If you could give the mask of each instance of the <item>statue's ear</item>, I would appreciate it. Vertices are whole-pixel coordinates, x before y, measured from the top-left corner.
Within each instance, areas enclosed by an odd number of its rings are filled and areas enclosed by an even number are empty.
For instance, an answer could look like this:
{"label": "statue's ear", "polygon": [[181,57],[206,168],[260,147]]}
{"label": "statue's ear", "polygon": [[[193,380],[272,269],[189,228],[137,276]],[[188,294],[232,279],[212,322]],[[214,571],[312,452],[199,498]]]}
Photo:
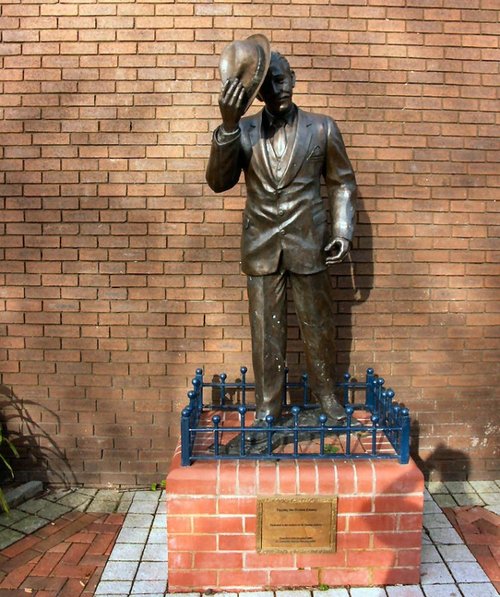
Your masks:
{"label": "statue's ear", "polygon": [[296,79],[296,78],[294,70],[291,70],[292,86],[293,89],[295,87]]}

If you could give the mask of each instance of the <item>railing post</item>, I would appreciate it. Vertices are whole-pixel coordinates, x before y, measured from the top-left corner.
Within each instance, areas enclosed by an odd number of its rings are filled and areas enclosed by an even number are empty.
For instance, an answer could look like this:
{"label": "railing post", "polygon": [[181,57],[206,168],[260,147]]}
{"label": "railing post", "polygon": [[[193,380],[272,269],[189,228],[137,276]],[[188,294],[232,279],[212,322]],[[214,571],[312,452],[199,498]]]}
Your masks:
{"label": "railing post", "polygon": [[386,413],[387,415],[387,391],[383,390],[381,394],[380,405],[381,407],[379,411],[380,418],[384,426],[387,422]]}
{"label": "railing post", "polygon": [[349,383],[351,376],[348,372],[346,372],[343,377],[344,377],[343,390],[343,405],[344,407],[348,405],[349,403]]}
{"label": "railing post", "polygon": [[246,406],[241,405],[238,409],[240,416],[240,426],[241,430],[240,435],[240,456],[246,456],[246,430],[245,417],[247,410]]}
{"label": "railing post", "polygon": [[274,422],[274,417],[271,415],[267,415],[265,419],[266,425],[267,423],[267,428],[268,428],[266,432],[267,436],[267,453],[269,456],[271,455],[273,450],[272,445],[272,433],[273,435],[272,429]]}
{"label": "railing post", "polygon": [[346,448],[345,452],[346,456],[351,456],[351,442],[352,418],[354,409],[351,405],[347,405],[345,409],[346,415]]}
{"label": "railing post", "polygon": [[[189,404],[188,408],[191,412],[196,411],[197,407],[198,409],[199,403],[198,401],[199,395],[195,388],[195,390],[188,391],[187,395],[189,400]],[[196,389],[195,383],[195,380],[193,380],[193,385]]]}
{"label": "railing post", "polygon": [[240,368],[241,378],[242,376],[241,387],[242,391],[241,398],[241,402],[243,406],[246,406],[246,379],[247,367],[243,366]]}
{"label": "railing post", "polygon": [[328,417],[326,414],[322,413],[319,417],[319,423],[321,428],[320,431],[320,456],[324,456],[325,440],[325,426],[328,419]]}
{"label": "railing post", "polygon": [[283,387],[282,402],[282,406],[285,406],[287,402],[287,398],[288,380],[288,375],[289,371],[288,367],[284,367],[284,382]]}
{"label": "railing post", "polygon": [[401,430],[400,453],[399,462],[402,464],[406,464],[409,462],[410,454],[410,430],[411,424],[410,420],[409,411],[406,407],[401,410]]}
{"label": "railing post", "polygon": [[190,423],[191,411],[188,407],[182,410],[181,419],[181,466],[189,466],[191,462],[190,461],[191,454],[190,443]]}
{"label": "railing post", "polygon": [[386,381],[382,378],[378,378],[374,380],[374,403],[376,414],[381,416],[383,405],[382,407],[383,394],[384,390],[383,386]]}
{"label": "railing post", "polygon": [[373,425],[372,430],[372,437],[371,439],[372,447],[371,451],[372,455],[376,456],[376,449],[377,429],[377,425],[379,421],[379,419],[378,415],[374,414],[371,418],[372,424]]}
{"label": "railing post", "polygon": [[303,397],[303,402],[304,408],[309,402],[309,383],[308,381],[309,377],[307,373],[302,374]]}
{"label": "railing post", "polygon": [[384,424],[388,425],[392,425],[392,419],[393,405],[395,394],[393,390],[389,388],[386,392],[386,403],[385,420]]}
{"label": "railing post", "polygon": [[214,425],[214,454],[216,457],[219,456],[219,426],[221,419],[220,415],[215,415],[212,417],[212,421]]}
{"label": "railing post", "polygon": [[294,405],[291,410],[293,417],[293,446],[294,444],[293,452],[296,458],[298,454],[299,438],[298,428],[299,430],[299,415],[301,410],[299,406]]}
{"label": "railing post", "polygon": [[219,377],[220,377],[220,386],[219,384],[220,390],[220,400],[221,406],[224,406],[225,402],[225,398],[226,390],[225,383],[227,378],[227,374],[225,373],[221,373]]}
{"label": "railing post", "polygon": [[375,406],[374,385],[375,378],[374,375],[374,368],[368,368],[366,372],[366,392],[365,405],[372,413]]}
{"label": "railing post", "polygon": [[[193,386],[198,390],[199,394],[198,400],[199,402],[199,411],[201,412],[203,409],[203,371],[201,368],[197,368],[195,374],[195,378],[193,381]],[[195,382],[196,379],[196,384]]]}
{"label": "railing post", "polygon": [[398,404],[394,404],[392,410],[392,421],[391,426],[390,433],[385,434],[392,440],[393,445],[397,445],[399,450],[401,439],[401,433],[399,430],[395,430],[401,426],[401,419],[400,412],[401,408]]}

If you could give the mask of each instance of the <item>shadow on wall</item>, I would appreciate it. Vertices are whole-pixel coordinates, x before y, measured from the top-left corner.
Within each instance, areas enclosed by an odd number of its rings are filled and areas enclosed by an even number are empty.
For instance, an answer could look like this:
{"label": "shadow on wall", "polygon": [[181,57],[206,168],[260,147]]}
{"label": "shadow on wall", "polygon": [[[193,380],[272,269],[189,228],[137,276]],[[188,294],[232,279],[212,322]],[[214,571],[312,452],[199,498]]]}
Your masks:
{"label": "shadow on wall", "polygon": [[[68,486],[77,484],[77,480],[64,452],[57,445],[47,430],[51,424],[59,428],[59,418],[55,412],[32,401],[23,400],[15,395],[11,388],[0,384],[0,422],[7,430],[8,436],[19,452],[21,458],[12,462],[15,476],[15,482],[22,482],[32,480],[48,481],[48,471],[50,466],[50,482]],[[35,421],[29,410],[35,410],[42,414],[43,423]]]}
{"label": "shadow on wall", "polygon": [[419,448],[420,426],[418,421],[413,421],[411,432],[411,454],[417,465],[423,473],[426,481],[465,481],[470,477],[471,467],[470,457],[465,452],[450,448],[443,442],[439,442],[430,455],[423,459],[419,456]]}

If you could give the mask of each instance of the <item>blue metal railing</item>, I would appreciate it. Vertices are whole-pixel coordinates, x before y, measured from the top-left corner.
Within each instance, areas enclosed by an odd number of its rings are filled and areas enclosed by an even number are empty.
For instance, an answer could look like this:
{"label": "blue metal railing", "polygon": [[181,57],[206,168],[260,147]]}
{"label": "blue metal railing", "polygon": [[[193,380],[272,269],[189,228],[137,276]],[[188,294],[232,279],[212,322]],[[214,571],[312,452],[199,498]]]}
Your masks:
{"label": "blue metal railing", "polygon": [[[247,367],[240,367],[241,379],[228,384],[226,374],[222,373],[212,382],[204,381],[202,369],[197,369],[192,384],[194,389],[188,392],[189,405],[181,413],[181,464],[188,467],[194,460],[233,459],[262,460],[320,458],[385,459],[396,459],[402,464],[409,463],[410,425],[409,410],[394,402],[395,392],[384,387],[384,379],[377,376],[372,368],[367,369],[365,382],[352,381],[348,372],[344,376],[344,381],[340,383],[346,415],[345,425],[329,425],[327,416],[320,413],[319,406],[310,402],[310,392],[307,374],[302,375],[300,382],[290,382],[286,370],[283,400],[283,413],[292,417],[287,426],[276,424],[272,416],[266,417],[265,423],[258,427],[247,426],[247,413],[255,410],[255,404],[248,402],[248,392],[255,390],[255,384],[246,382]],[[291,439],[292,449],[288,452],[273,452],[273,439],[276,433]],[[221,443],[222,434],[237,435],[236,441],[239,445],[238,453],[224,453],[225,447]],[[333,453],[326,441],[334,434],[345,435],[344,449]],[[310,448],[305,452],[300,452],[300,442],[306,433],[317,439],[319,448],[315,451]],[[318,410],[317,422],[313,424],[301,424],[300,419],[301,412]],[[369,417],[369,423],[359,425],[353,418],[355,410],[364,411]],[[368,438],[362,451],[352,449],[352,436]],[[252,450],[248,441],[249,434],[266,446],[257,453]],[[290,391],[301,391],[301,404],[289,404],[288,395]],[[212,403],[205,404],[205,389],[212,389]],[[363,402],[356,402],[356,393],[363,392]],[[239,420],[237,424],[230,424],[235,415]],[[377,445],[384,439],[388,440],[382,448]],[[218,411],[210,418],[210,411]]]}

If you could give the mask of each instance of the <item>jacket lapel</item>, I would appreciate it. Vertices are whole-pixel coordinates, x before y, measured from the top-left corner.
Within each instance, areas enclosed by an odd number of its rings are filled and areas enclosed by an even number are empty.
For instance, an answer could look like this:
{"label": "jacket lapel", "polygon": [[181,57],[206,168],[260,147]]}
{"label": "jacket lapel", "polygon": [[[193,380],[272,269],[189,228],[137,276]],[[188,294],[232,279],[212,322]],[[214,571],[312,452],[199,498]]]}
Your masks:
{"label": "jacket lapel", "polygon": [[302,165],[309,151],[312,139],[312,135],[311,122],[307,114],[298,108],[297,119],[297,128],[292,150],[288,155],[289,159],[279,186],[284,187],[290,183],[290,181],[294,179]]}
{"label": "jacket lapel", "polygon": [[262,111],[255,115],[255,117],[250,127],[249,132],[253,153],[254,169],[258,171],[260,175],[265,175],[271,185],[275,186],[275,181],[271,169],[268,153],[265,146],[266,140],[262,132]]}

